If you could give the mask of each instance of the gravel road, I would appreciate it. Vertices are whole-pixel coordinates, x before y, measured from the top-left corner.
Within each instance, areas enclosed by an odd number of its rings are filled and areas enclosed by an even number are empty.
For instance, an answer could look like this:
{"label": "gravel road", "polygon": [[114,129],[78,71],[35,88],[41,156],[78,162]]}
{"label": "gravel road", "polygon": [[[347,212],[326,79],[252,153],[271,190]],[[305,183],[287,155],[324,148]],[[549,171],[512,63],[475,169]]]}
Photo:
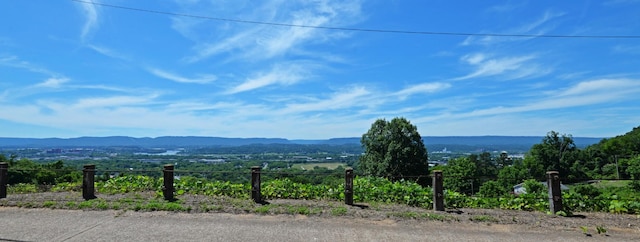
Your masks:
{"label": "gravel road", "polygon": [[640,241],[640,232],[636,229],[617,229],[608,231],[606,235],[595,234],[588,236],[578,229],[566,228],[553,229],[521,224],[502,224],[414,220],[374,219],[343,217],[310,217],[299,215],[272,215],[208,213],[140,212],[111,210],[103,211],[64,210],[50,209],[30,209],[10,207],[0,207],[0,218],[2,222],[0,229],[0,241],[196,241],[567,241]]}

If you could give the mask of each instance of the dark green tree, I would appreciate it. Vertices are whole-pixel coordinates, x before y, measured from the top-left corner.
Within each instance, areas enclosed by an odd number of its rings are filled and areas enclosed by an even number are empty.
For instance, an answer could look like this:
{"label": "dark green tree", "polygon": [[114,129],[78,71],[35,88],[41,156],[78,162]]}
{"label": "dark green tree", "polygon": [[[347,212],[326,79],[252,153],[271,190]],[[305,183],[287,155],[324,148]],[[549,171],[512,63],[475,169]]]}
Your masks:
{"label": "dark green tree", "polygon": [[517,161],[511,166],[507,166],[501,169],[498,173],[498,182],[504,189],[508,191],[512,191],[514,186],[522,182],[527,179],[532,178],[532,176],[527,168],[526,169],[521,162]]}
{"label": "dark green tree", "polygon": [[476,156],[471,156],[469,157],[462,157],[449,161],[447,165],[444,167],[443,174],[443,184],[446,189],[455,191],[467,194],[471,194],[480,187],[481,184],[478,181],[476,174],[477,166],[475,162],[470,159]]}
{"label": "dark green tree", "polygon": [[640,180],[640,155],[638,155],[628,161],[628,166],[626,170],[626,171],[630,176],[632,179],[636,180]]}
{"label": "dark green tree", "polygon": [[428,184],[428,179],[425,177],[421,179],[415,179],[419,176],[429,175],[428,170],[427,152],[422,139],[415,126],[410,123],[406,118],[395,118],[388,122],[383,119],[379,119],[374,122],[368,132],[362,135],[361,141],[364,151],[364,155],[360,157],[359,168],[363,174],[368,175],[386,178],[392,180],[408,179],[415,180],[424,185]]}
{"label": "dark green tree", "polygon": [[476,170],[475,175],[479,180],[481,184],[487,181],[495,178],[498,172],[498,168],[496,163],[493,158],[489,152],[484,152],[478,155],[473,154],[468,157],[476,164]]}
{"label": "dark green tree", "polygon": [[574,162],[578,159],[579,151],[574,143],[572,136],[568,135],[561,135],[557,132],[551,131],[543,138],[542,143],[533,145],[524,161],[525,166],[527,167],[534,178],[541,179],[545,177],[545,172],[553,170],[560,172],[561,176],[569,178],[575,177],[575,174],[571,174],[571,168]]}

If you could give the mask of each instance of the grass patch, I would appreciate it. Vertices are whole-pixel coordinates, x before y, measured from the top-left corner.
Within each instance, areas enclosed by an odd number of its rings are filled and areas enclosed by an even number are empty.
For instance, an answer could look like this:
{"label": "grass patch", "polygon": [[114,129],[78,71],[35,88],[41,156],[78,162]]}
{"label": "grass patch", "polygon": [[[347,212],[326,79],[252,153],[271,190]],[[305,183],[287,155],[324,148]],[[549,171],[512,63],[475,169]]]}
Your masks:
{"label": "grass patch", "polygon": [[290,214],[294,215],[297,214],[304,215],[308,215],[310,214],[310,210],[308,207],[304,206],[287,206],[287,213]]}
{"label": "grass patch", "polygon": [[628,180],[602,180],[602,181],[595,183],[591,184],[595,187],[601,189],[605,188],[620,187],[625,187],[627,186],[632,182]]}
{"label": "grass patch", "polygon": [[57,202],[53,201],[46,201],[42,203],[42,207],[48,208],[52,208],[56,206],[57,204]]}
{"label": "grass patch", "polygon": [[265,206],[260,206],[255,209],[254,212],[261,214],[269,214],[270,212],[271,207],[272,209],[272,205],[263,205]]}
{"label": "grass patch", "polygon": [[80,204],[78,204],[77,208],[82,209],[86,209],[93,208],[94,204],[93,203],[94,200],[90,200],[86,201],[80,202]]}
{"label": "grass patch", "polygon": [[347,208],[345,207],[336,207],[331,209],[331,215],[336,216],[343,216],[347,214]]}
{"label": "grass patch", "polygon": [[34,193],[38,192],[38,191],[35,184],[25,184],[22,183],[18,184],[13,184],[7,185],[7,194],[19,194]]}

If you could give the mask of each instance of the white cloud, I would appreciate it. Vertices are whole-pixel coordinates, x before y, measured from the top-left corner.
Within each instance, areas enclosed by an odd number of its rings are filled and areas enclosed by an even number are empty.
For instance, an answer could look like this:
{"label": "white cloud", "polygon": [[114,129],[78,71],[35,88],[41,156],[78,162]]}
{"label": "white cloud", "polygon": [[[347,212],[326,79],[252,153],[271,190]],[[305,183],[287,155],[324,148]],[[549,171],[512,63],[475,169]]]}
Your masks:
{"label": "white cloud", "polygon": [[177,75],[169,72],[154,68],[148,68],[148,71],[152,74],[159,77],[169,80],[181,83],[186,83],[205,84],[210,83],[218,79],[215,75],[202,75],[197,78],[188,78]]}
{"label": "white cloud", "polygon": [[84,23],[81,31],[80,38],[83,42],[86,41],[90,34],[97,28],[98,24],[98,13],[96,8],[94,4],[90,3],[77,3],[80,4],[81,10],[85,18],[85,22]]}
{"label": "white cloud", "polygon": [[70,80],[67,78],[50,78],[45,81],[41,83],[36,84],[34,87],[53,88],[57,88],[61,87],[61,85],[68,82]]}
{"label": "white cloud", "polygon": [[[290,53],[311,44],[328,41],[339,38],[345,38],[344,34],[313,28],[251,24],[230,22],[186,20],[174,18],[173,28],[184,36],[195,41],[195,55],[185,58],[188,62],[197,62],[218,55],[229,53],[226,59],[240,59],[244,61],[256,61],[274,58]],[[216,13],[227,16],[239,16],[235,18],[259,22],[284,24],[286,25],[323,26],[334,25],[343,26],[355,23],[361,20],[360,1],[351,1],[347,2],[326,0],[316,1],[284,1],[275,0],[271,1],[249,2],[242,4],[238,4],[239,8],[221,8],[217,5],[213,6],[205,5],[202,1],[192,5],[184,2],[180,5],[188,9],[209,9],[206,15],[209,16]],[[204,35],[195,29],[205,28],[202,26],[211,26],[206,29],[216,28],[217,35]]]}
{"label": "white cloud", "polygon": [[129,60],[130,58],[123,54],[108,48],[102,46],[92,45],[91,43],[88,47],[97,52],[108,57],[118,59],[125,60]]}
{"label": "white cloud", "polygon": [[476,54],[466,55],[461,58],[461,59],[466,62],[472,65],[476,65],[479,64],[486,59],[486,56],[484,54],[480,53],[474,53]]}
{"label": "white cloud", "polygon": [[424,93],[432,93],[446,89],[450,88],[452,86],[451,85],[447,83],[435,82],[433,83],[423,83],[416,85],[411,86],[401,90],[393,94],[393,95],[401,97],[403,99],[408,97],[412,95]]}
{"label": "white cloud", "polygon": [[[521,25],[514,28],[509,29],[500,31],[483,31],[486,32],[490,32],[496,34],[520,34],[537,35],[541,35],[545,34],[554,28],[548,24],[550,22],[555,19],[564,15],[564,13],[547,10],[537,19],[531,22],[525,23]],[[469,36],[460,44],[464,46],[478,44],[485,45],[489,45],[496,44],[502,42],[519,41],[528,40],[536,37],[520,37],[486,36],[479,37],[475,36]]]}
{"label": "white cloud", "polygon": [[295,103],[286,105],[286,108],[282,112],[286,114],[295,113],[300,113],[316,111],[322,111],[344,109],[361,106],[365,106],[369,105],[368,100],[370,97],[371,92],[363,87],[356,86],[351,88],[348,90],[342,90],[335,93],[327,99],[317,99],[304,103]]}
{"label": "white cloud", "polygon": [[0,65],[1,65],[27,70],[31,72],[43,74],[55,77],[60,76],[62,76],[54,72],[42,67],[31,63],[27,61],[22,60],[16,56],[8,56],[0,59]]}
{"label": "white cloud", "polygon": [[471,73],[461,77],[455,78],[453,80],[464,80],[483,77],[494,76],[501,76],[505,79],[517,79],[529,77],[540,76],[548,74],[552,70],[543,68],[537,64],[530,62],[536,58],[534,55],[496,58],[489,58],[484,54],[475,54],[471,55],[462,56],[461,60],[475,67],[475,70]]}
{"label": "white cloud", "polygon": [[586,81],[578,83],[578,84],[560,93],[558,96],[570,96],[574,95],[595,94],[606,94],[610,95],[615,94],[620,94],[621,92],[636,91],[640,90],[640,80],[622,79],[600,79],[598,80]]}
{"label": "white cloud", "polygon": [[258,74],[253,77],[248,79],[244,82],[230,89],[225,93],[229,94],[233,94],[237,93],[244,92],[276,84],[285,86],[294,84],[302,80],[308,76],[307,71],[304,66],[297,64],[277,64],[270,70],[266,73],[262,73]]}
{"label": "white cloud", "polygon": [[113,107],[132,106],[144,104],[147,104],[153,100],[157,95],[152,95],[150,96],[116,96],[106,97],[86,98],[77,100],[77,101],[69,106],[75,109],[88,109],[92,108]]}
{"label": "white cloud", "polygon": [[638,99],[640,96],[640,80],[624,79],[603,79],[592,81],[584,81],[570,87],[556,94],[552,94],[542,97],[524,101],[523,105],[516,105],[508,107],[500,106],[475,110],[466,113],[456,114],[457,118],[465,118],[528,112],[535,111],[577,107],[621,101],[632,99]]}

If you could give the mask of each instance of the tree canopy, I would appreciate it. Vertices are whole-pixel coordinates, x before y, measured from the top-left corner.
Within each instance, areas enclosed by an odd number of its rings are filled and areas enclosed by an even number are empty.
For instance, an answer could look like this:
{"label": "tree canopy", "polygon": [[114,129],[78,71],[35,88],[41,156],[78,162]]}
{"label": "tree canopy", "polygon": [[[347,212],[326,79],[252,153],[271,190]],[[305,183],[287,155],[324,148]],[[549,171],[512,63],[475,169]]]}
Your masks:
{"label": "tree canopy", "polygon": [[579,154],[575,144],[571,135],[561,135],[557,132],[551,131],[543,138],[542,143],[534,145],[529,152],[529,154],[524,161],[526,166],[534,177],[539,179],[544,177],[546,172],[553,170],[558,171],[565,176],[570,174],[571,167],[576,160]]}
{"label": "tree canopy", "polygon": [[[391,180],[408,179],[428,175],[428,154],[422,139],[415,126],[410,123],[406,118],[395,118],[390,121],[379,119],[374,122],[369,130],[362,136],[361,141],[364,151],[364,155],[360,157],[359,167],[363,174],[380,177],[384,177]],[[422,183],[426,183],[427,179],[423,178]]]}

